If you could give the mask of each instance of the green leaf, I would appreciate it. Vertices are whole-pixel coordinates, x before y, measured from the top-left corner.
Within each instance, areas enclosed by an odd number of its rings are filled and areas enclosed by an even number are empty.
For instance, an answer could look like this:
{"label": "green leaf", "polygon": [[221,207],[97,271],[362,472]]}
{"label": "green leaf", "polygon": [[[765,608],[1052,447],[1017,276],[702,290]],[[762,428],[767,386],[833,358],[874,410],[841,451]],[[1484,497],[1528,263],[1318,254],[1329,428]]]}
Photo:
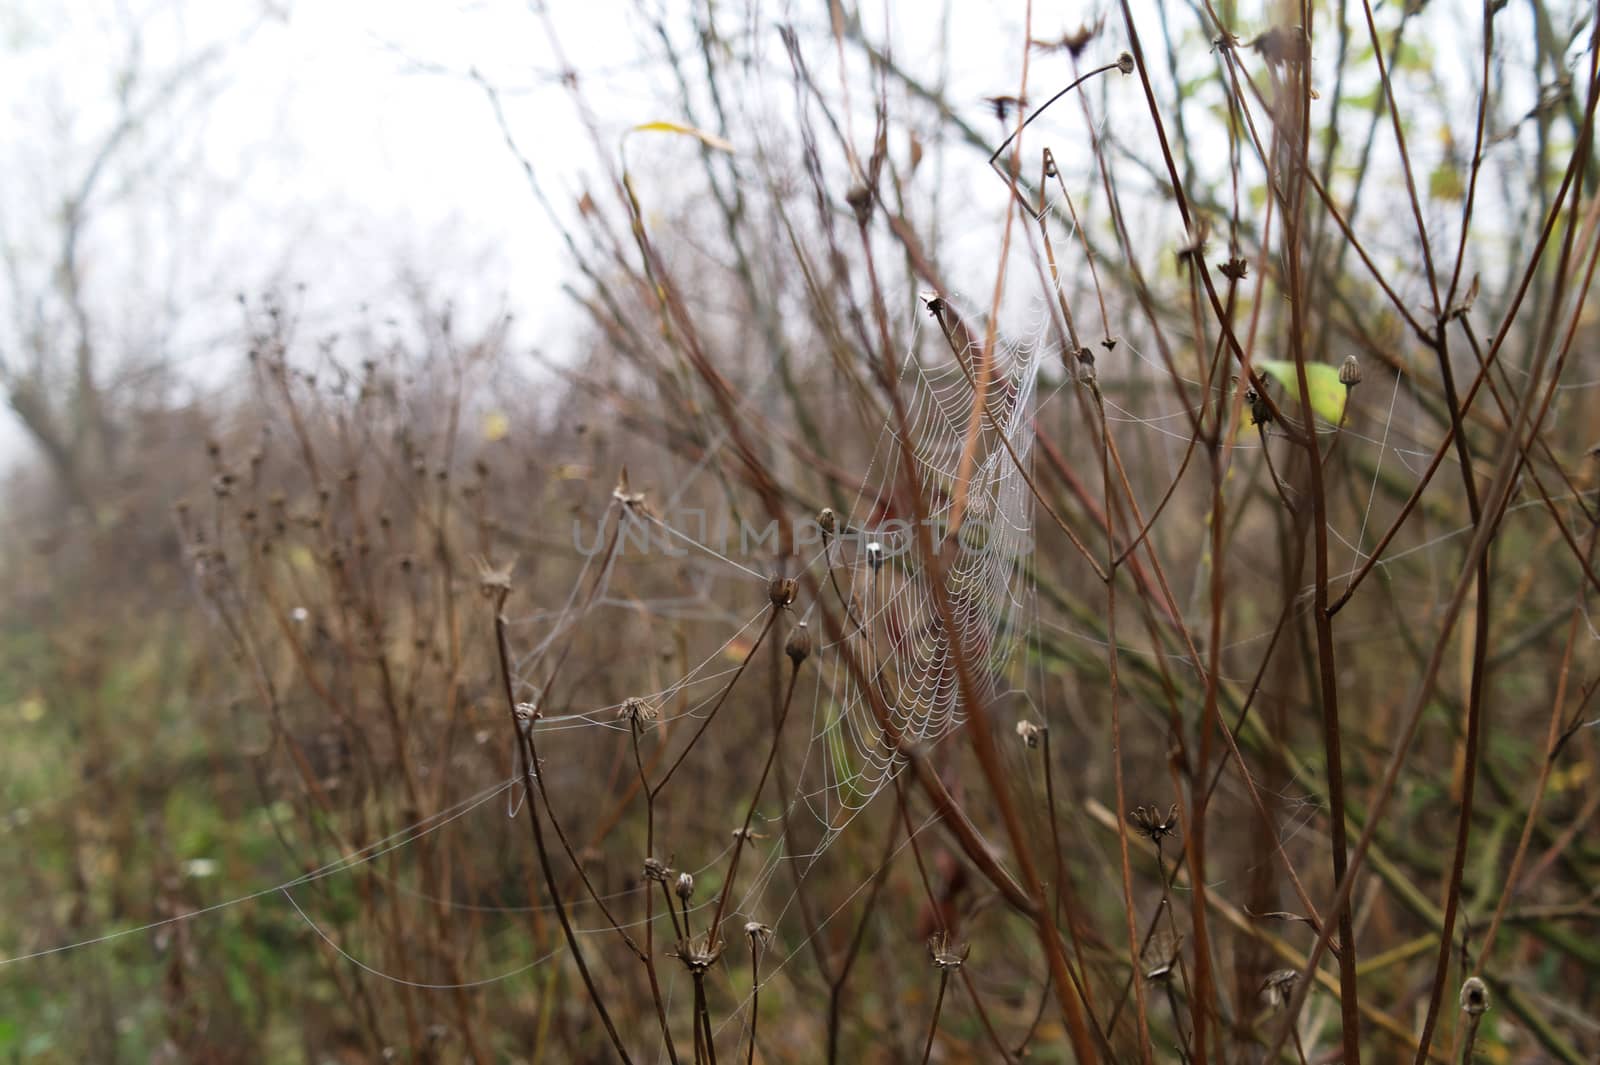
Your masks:
{"label": "green leaf", "polygon": [[[1343,419],[1347,391],[1339,379],[1338,368],[1322,363],[1308,363],[1305,367],[1311,407],[1317,415],[1328,422],[1337,423]],[[1253,365],[1275,379],[1284,391],[1279,394],[1299,398],[1299,383],[1295,362],[1282,360],[1256,360]]]}

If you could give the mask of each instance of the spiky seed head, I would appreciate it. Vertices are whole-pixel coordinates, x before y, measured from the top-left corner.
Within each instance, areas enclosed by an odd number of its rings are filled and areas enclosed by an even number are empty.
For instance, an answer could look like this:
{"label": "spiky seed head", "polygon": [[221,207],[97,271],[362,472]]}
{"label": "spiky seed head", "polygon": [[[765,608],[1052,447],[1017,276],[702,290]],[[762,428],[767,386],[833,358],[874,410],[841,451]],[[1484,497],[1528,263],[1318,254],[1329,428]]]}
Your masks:
{"label": "spiky seed head", "polygon": [[1472,1017],[1480,1016],[1489,1009],[1490,999],[1487,985],[1479,978],[1475,976],[1468,978],[1463,984],[1460,996],[1461,1009]]}
{"label": "spiky seed head", "polygon": [[1021,719],[1016,726],[1016,733],[1022,741],[1028,748],[1033,749],[1039,746],[1044,729],[1036,723]]}
{"label": "spiky seed head", "polygon": [[812,641],[807,624],[803,620],[791,633],[785,648],[785,652],[791,660],[795,668],[799,667],[812,652]]}
{"label": "spiky seed head", "polygon": [[1339,382],[1349,390],[1362,382],[1362,371],[1358,359],[1353,354],[1346,356],[1339,370]]}
{"label": "spiky seed head", "polygon": [[1135,61],[1131,53],[1124,51],[1118,57],[1116,65],[1121,73],[1125,75],[1129,75],[1133,73],[1135,68]]}
{"label": "spiky seed head", "polygon": [[629,697],[623,703],[617,714],[618,720],[623,720],[635,725],[642,725],[654,720],[657,716],[657,711],[644,700],[637,697]]}
{"label": "spiky seed head", "polygon": [[1167,836],[1176,834],[1179,826],[1179,813],[1177,804],[1172,804],[1164,814],[1159,807],[1141,805],[1135,808],[1128,816],[1129,821],[1141,835],[1158,844]]}
{"label": "spiky seed head", "polygon": [[694,891],[694,878],[692,874],[686,871],[680,873],[676,882],[675,892],[682,902],[687,903]]}
{"label": "spiky seed head", "polygon": [[928,939],[927,946],[930,958],[934,966],[945,972],[953,972],[960,969],[971,954],[971,945],[951,942],[949,932],[937,932]]}
{"label": "spiky seed head", "polygon": [[515,556],[503,566],[494,566],[486,558],[479,556],[474,558],[477,569],[479,588],[484,597],[492,601],[502,601],[510,595],[512,575],[516,564]]}

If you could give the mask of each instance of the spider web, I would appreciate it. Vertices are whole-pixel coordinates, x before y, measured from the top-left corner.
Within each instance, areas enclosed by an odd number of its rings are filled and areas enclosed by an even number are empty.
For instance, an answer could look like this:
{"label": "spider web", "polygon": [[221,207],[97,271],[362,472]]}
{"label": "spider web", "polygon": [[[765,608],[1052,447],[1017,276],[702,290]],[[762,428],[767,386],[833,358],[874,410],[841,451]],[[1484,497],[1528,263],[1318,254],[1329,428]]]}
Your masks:
{"label": "spider web", "polygon": [[[1032,499],[1024,470],[1031,456],[1033,414],[1041,346],[997,344],[988,359],[968,345],[937,360],[906,360],[900,384],[905,413],[903,434],[893,417],[880,438],[866,481],[838,544],[824,551],[823,564],[843,570],[839,586],[848,603],[848,633],[831,655],[818,709],[816,736],[826,747],[827,792],[837,808],[822,815],[835,829],[873,800],[906,763],[905,747],[937,743],[965,722],[968,714],[957,672],[958,650],[972,666],[974,695],[986,705],[1002,695],[1030,598],[1025,574],[1033,542]],[[938,576],[922,563],[914,516],[904,514],[901,453],[911,458],[931,543],[942,564]],[[935,594],[935,579],[942,583],[954,628],[946,626]]]}

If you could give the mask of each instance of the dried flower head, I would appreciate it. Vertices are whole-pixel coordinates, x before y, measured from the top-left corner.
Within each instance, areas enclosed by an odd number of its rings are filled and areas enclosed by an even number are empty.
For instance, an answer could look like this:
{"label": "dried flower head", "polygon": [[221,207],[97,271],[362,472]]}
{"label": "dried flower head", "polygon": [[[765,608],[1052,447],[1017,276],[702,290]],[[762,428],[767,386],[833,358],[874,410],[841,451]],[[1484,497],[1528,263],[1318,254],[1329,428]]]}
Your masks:
{"label": "dried flower head", "polygon": [[658,715],[656,709],[644,700],[637,697],[629,697],[624,701],[617,714],[618,719],[626,721],[633,725],[640,726],[655,720]]}
{"label": "dried flower head", "polygon": [[1031,749],[1037,748],[1040,744],[1044,728],[1033,722],[1021,719],[1016,726],[1016,733],[1025,745]]}
{"label": "dried flower head", "polygon": [[837,530],[837,516],[831,507],[823,507],[819,513],[817,519],[818,525],[825,534],[832,535]]}
{"label": "dried flower head", "polygon": [[1270,28],[1249,43],[1270,65],[1302,64],[1308,60],[1310,55],[1310,44],[1302,26],[1277,26]]}
{"label": "dried flower head", "polygon": [[643,865],[643,875],[646,880],[664,884],[669,880],[672,871],[667,864],[653,857],[646,859]]}
{"label": "dried flower head", "polygon": [[1129,75],[1133,73],[1135,69],[1135,61],[1131,53],[1124,51],[1118,57],[1116,64],[1120,72],[1125,75]]}
{"label": "dried flower head", "polygon": [[1273,420],[1273,411],[1263,393],[1252,387],[1246,390],[1244,399],[1251,412],[1251,425],[1256,426],[1265,426]]}
{"label": "dried flower head", "polygon": [[866,551],[868,562],[874,572],[880,571],[884,561],[884,547],[879,541],[873,540],[866,545]]}
{"label": "dried flower head", "polygon": [[812,639],[806,622],[801,621],[797,627],[791,632],[785,648],[785,652],[792,662],[794,667],[798,668],[809,656],[812,650]]}
{"label": "dried flower head", "polygon": [[1264,979],[1259,990],[1272,1004],[1280,1008],[1286,1006],[1293,994],[1299,975],[1297,970],[1289,968],[1282,968],[1269,973]]}
{"label": "dried flower head", "polygon": [[1479,978],[1473,975],[1464,982],[1460,995],[1460,1004],[1463,1011],[1472,1016],[1480,1016],[1489,1009],[1490,999],[1487,985]]}
{"label": "dried flower head", "polygon": [[1077,30],[1066,32],[1058,40],[1046,40],[1034,39],[1030,43],[1034,48],[1045,51],[1065,50],[1074,58],[1079,57],[1091,41],[1100,31],[1103,25],[1103,18],[1092,25],[1081,24]]}
{"label": "dried flower head", "polygon": [[1339,380],[1348,390],[1362,382],[1362,370],[1356,356],[1352,354],[1346,356],[1339,370]]}
{"label": "dried flower head", "polygon": [[1240,257],[1233,257],[1222,263],[1218,264],[1218,269],[1225,277],[1236,282],[1245,279],[1248,273],[1248,261]]}
{"label": "dried flower head", "polygon": [[522,702],[515,707],[514,714],[519,732],[525,735],[531,732],[535,722],[543,716],[534,703]]}
{"label": "dried flower head", "polygon": [[795,579],[778,576],[773,576],[769,583],[769,599],[774,607],[783,608],[793,603],[797,593],[797,583]]}
{"label": "dried flower head", "polygon": [[870,219],[873,207],[873,195],[870,189],[863,185],[854,185],[847,191],[846,202],[852,210],[859,226],[865,226]]}
{"label": "dried flower head", "polygon": [[679,874],[676,881],[675,892],[682,903],[687,903],[693,894],[695,883],[693,875],[686,871]]}
{"label": "dried flower head", "polygon": [[1129,815],[1129,822],[1144,836],[1159,845],[1164,838],[1177,833],[1179,825],[1178,806],[1174,803],[1164,814],[1158,807],[1141,805],[1135,808]]}
{"label": "dried flower head", "polygon": [[712,930],[700,935],[678,941],[668,955],[679,959],[692,974],[704,974],[719,960],[724,946]]}
{"label": "dried flower head", "polygon": [[1019,111],[1025,110],[1027,105],[1026,98],[1012,95],[997,95],[985,97],[985,102],[989,104],[999,122],[1005,122],[1009,116],[1011,108],[1015,106]]}
{"label": "dried flower head", "polygon": [[750,921],[745,924],[744,929],[745,934],[752,942],[753,948],[757,943],[764,944],[770,941],[774,931],[768,926],[756,921]]}
{"label": "dried flower head", "polygon": [[953,972],[960,969],[971,954],[971,944],[952,943],[948,931],[941,931],[931,936],[926,942],[930,958],[935,966],[944,972]]}
{"label": "dried flower head", "polygon": [[511,592],[511,579],[516,563],[515,556],[502,567],[494,567],[485,557],[477,556],[473,559],[477,569],[480,592],[488,599],[501,602]]}

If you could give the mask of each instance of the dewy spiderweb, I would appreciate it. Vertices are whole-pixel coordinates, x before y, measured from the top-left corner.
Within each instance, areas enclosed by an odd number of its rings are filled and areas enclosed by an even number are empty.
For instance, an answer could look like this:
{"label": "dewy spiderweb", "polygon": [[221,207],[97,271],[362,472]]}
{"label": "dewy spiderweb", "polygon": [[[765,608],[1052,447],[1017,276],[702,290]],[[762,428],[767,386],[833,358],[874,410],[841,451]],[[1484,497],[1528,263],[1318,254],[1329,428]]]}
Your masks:
{"label": "dewy spiderweb", "polygon": [[[847,648],[888,711],[888,729],[883,728],[869,695],[837,654],[818,710],[832,793],[839,803],[826,822],[836,830],[885,786],[905,762],[904,747],[936,743],[965,721],[967,714],[957,676],[955,650],[960,647],[971,666],[978,697],[987,705],[1002,693],[1020,628],[1027,621],[1027,560],[1032,548],[1032,496],[1023,471],[1031,456],[1033,407],[1040,360],[1040,346],[996,344],[987,364],[979,343],[968,344],[957,357],[939,338],[938,355],[924,362],[907,359],[899,382],[906,412],[904,437],[892,417],[874,456],[867,484],[829,561],[848,577],[839,584],[849,603]],[[954,622],[954,633],[945,627],[915,538],[914,517],[906,503],[901,452],[913,459]]]}

